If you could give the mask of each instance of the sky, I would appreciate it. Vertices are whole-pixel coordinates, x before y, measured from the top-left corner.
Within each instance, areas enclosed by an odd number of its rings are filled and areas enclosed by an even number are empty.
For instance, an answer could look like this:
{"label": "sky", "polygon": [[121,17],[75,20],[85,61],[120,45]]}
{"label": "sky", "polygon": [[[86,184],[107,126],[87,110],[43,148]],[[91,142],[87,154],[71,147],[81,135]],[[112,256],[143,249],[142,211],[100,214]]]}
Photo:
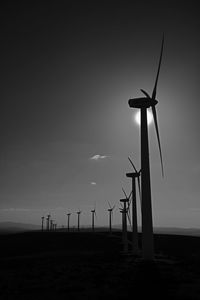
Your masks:
{"label": "sky", "polygon": [[[37,4],[29,0],[26,4],[10,1],[1,5],[0,14],[0,68],[1,80],[0,97],[1,101],[0,118],[0,222],[7,221],[40,224],[42,216],[49,213],[59,226],[67,224],[67,213],[71,212],[71,224],[77,225],[77,210],[81,210],[81,226],[91,224],[91,210],[96,208],[98,225],[108,225],[108,200],[111,205],[116,205],[113,216],[114,224],[120,224],[119,200],[124,197],[122,187],[130,194],[131,182],[124,174],[133,170],[127,158],[132,159],[139,170],[140,166],[140,130],[134,119],[135,110],[128,107],[128,99],[141,96],[140,88],[144,89],[151,94],[154,85],[163,32],[165,36],[163,57],[157,91],[157,110],[165,174],[162,179],[157,140],[153,123],[149,125],[149,136],[152,194],[153,216],[154,226],[200,227],[200,159],[199,119],[200,103],[198,90],[200,49],[199,30],[199,10],[197,1],[91,1],[41,2]],[[141,223],[140,203],[138,198],[138,222]]]}

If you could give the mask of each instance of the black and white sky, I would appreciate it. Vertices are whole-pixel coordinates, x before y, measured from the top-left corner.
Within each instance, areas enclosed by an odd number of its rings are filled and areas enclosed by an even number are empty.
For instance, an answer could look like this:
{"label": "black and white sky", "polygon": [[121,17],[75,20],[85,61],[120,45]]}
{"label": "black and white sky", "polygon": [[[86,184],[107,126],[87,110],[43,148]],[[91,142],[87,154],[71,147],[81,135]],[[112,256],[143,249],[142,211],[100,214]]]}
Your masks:
{"label": "black and white sky", "polygon": [[[98,225],[107,224],[108,215],[107,211],[108,203],[119,205],[119,199],[123,197],[122,186],[129,194],[131,187],[130,181],[125,177],[125,173],[132,170],[128,159],[129,155],[139,169],[140,165],[140,149],[139,128],[134,119],[135,110],[128,108],[128,98],[141,96],[140,87],[152,93],[156,74],[163,31],[165,33],[165,43],[157,93],[158,104],[157,108],[165,172],[164,180],[162,177],[154,125],[149,125],[153,215],[154,226],[200,227],[200,142],[199,135],[200,129],[199,114],[200,108],[199,89],[199,67],[200,53],[198,1],[48,1],[36,3],[28,0],[26,4],[10,1],[0,6],[0,68],[1,80],[0,97],[1,101],[0,118],[0,221],[28,222],[40,224],[42,215],[50,212],[57,223],[66,225],[66,213],[72,211],[72,221],[76,225],[76,211],[82,210],[81,221],[85,225],[91,222],[91,210],[96,205]],[[114,223],[120,223],[120,214],[117,207],[114,214]]]}

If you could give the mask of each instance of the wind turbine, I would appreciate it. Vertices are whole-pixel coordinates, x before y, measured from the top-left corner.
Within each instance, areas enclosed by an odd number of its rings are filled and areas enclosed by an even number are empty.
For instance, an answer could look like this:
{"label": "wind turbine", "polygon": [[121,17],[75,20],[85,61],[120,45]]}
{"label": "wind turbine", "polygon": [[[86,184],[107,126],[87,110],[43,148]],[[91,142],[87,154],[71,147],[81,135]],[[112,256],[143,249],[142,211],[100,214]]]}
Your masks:
{"label": "wind turbine", "polygon": [[68,233],[70,229],[70,217],[71,213],[68,213],[67,216],[67,223]]}
{"label": "wind turbine", "polygon": [[50,223],[50,231],[54,230],[53,229],[53,220],[51,218]]}
{"label": "wind turbine", "polygon": [[50,219],[51,215],[49,214],[48,213],[46,220],[47,223],[46,224],[47,228],[46,228],[48,232],[50,229]]}
{"label": "wind turbine", "polygon": [[161,147],[158,126],[156,109],[155,107],[158,102],[156,99],[157,86],[160,69],[162,57],[164,41],[164,35],[162,41],[159,61],[157,73],[154,88],[151,96],[145,91],[141,89],[142,93],[147,97],[145,97],[130,99],[128,103],[131,108],[136,108],[140,109],[141,113],[141,184],[142,206],[142,254],[144,260],[153,260],[154,258],[153,228],[152,216],[151,193],[150,171],[149,156],[148,130],[147,121],[147,109],[151,106],[154,121],[158,144],[160,156],[162,172],[162,176],[164,174],[163,169],[163,165]]}
{"label": "wind turbine", "polygon": [[41,217],[42,221],[42,225],[41,229],[43,232],[44,228],[44,216]]}
{"label": "wind turbine", "polygon": [[136,180],[137,178],[139,192],[139,196],[141,196],[140,193],[140,181],[139,179],[141,171],[137,171],[131,159],[129,158],[128,158],[134,170],[134,172],[128,173],[126,173],[126,177],[131,178],[132,180],[132,248],[133,254],[137,255],[139,254],[138,237],[138,233],[137,216],[137,210],[136,191]]}
{"label": "wind turbine", "polygon": [[112,208],[109,202],[108,200],[109,210],[108,208],[109,216],[109,232],[112,233],[112,223],[113,211],[115,207],[115,204]]}
{"label": "wind turbine", "polygon": [[96,210],[95,207],[92,211],[91,209],[92,217],[92,231],[94,231],[94,223],[96,222],[94,222],[96,215]]}
{"label": "wind turbine", "polygon": [[128,245],[127,228],[127,220],[128,208],[127,204],[129,204],[129,199],[126,194],[124,190],[122,189],[125,194],[126,198],[120,199],[120,202],[123,203],[122,206],[122,208],[120,208],[120,212],[122,213],[122,233],[123,249],[124,253],[128,252]]}
{"label": "wind turbine", "polygon": [[80,216],[81,212],[80,209],[77,213],[78,217],[78,228],[77,226],[79,232],[80,230]]}

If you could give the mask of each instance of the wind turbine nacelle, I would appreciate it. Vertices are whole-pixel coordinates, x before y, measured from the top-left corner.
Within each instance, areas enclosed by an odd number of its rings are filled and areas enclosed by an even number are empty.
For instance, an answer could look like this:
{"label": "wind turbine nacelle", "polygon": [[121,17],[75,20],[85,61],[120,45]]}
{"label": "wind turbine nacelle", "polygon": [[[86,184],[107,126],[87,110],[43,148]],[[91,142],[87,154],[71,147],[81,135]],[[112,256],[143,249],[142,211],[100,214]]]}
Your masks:
{"label": "wind turbine nacelle", "polygon": [[125,198],[124,199],[120,199],[120,202],[129,202],[129,200]]}
{"label": "wind turbine nacelle", "polygon": [[148,108],[152,106],[155,106],[158,102],[159,101],[150,98],[144,97],[139,98],[129,99],[128,103],[131,108]]}
{"label": "wind turbine nacelle", "polygon": [[120,212],[123,213],[127,213],[129,211],[126,209],[120,209]]}
{"label": "wind turbine nacelle", "polygon": [[133,178],[139,177],[141,175],[138,173],[126,173],[126,177]]}

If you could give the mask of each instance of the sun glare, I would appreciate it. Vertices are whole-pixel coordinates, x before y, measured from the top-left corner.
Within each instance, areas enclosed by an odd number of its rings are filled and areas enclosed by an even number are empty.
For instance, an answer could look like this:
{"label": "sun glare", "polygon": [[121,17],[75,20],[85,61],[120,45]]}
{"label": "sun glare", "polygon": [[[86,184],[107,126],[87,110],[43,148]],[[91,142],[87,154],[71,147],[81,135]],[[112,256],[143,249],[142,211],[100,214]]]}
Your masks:
{"label": "sun glare", "polygon": [[[133,118],[134,116],[134,120],[139,126],[141,122],[141,116],[140,116],[141,114],[139,109],[134,115]],[[147,110],[147,121],[149,126],[151,124],[153,120],[153,115],[152,115],[151,111]]]}

